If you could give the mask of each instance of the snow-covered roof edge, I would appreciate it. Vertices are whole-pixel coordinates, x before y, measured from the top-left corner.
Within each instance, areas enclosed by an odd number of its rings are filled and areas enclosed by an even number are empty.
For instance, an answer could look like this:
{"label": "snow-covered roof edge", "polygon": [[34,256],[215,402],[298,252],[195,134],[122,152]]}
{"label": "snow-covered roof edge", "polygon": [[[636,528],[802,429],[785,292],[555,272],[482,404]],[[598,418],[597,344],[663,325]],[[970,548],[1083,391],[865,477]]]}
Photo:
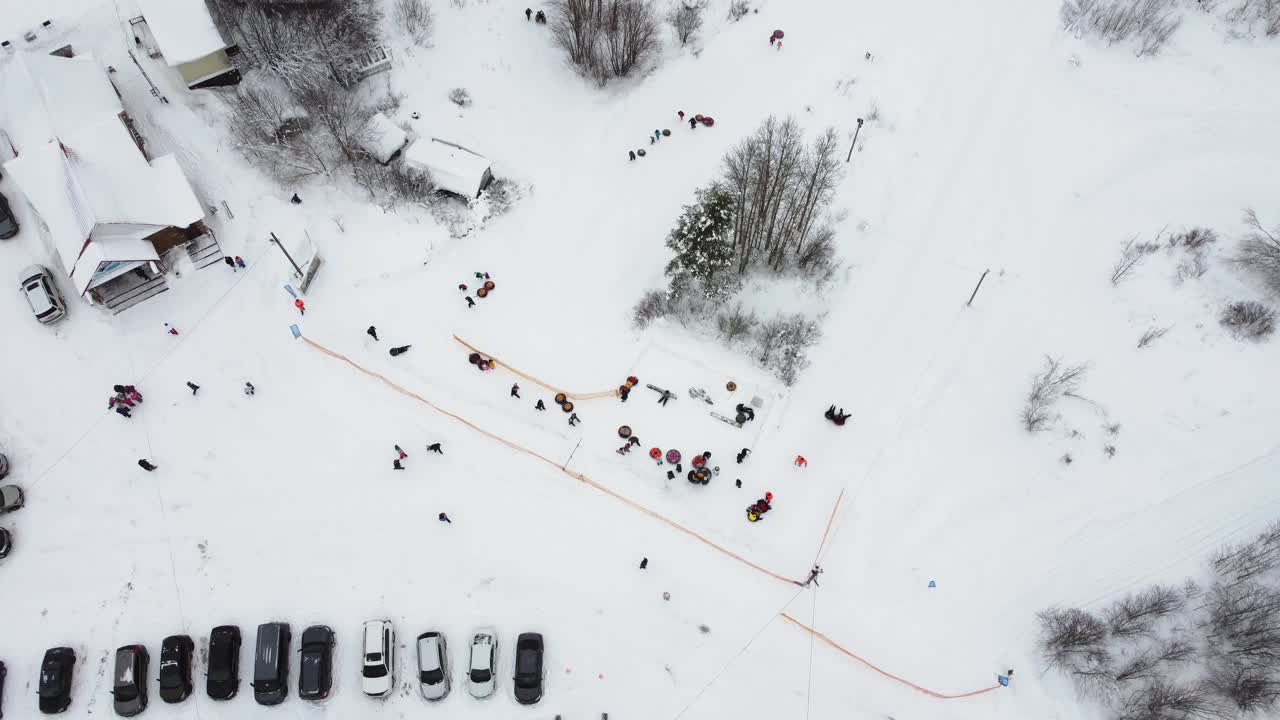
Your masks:
{"label": "snow-covered roof edge", "polygon": [[196,60],[228,47],[214,23],[203,0],[138,0],[139,6],[150,30],[168,66],[176,66]]}

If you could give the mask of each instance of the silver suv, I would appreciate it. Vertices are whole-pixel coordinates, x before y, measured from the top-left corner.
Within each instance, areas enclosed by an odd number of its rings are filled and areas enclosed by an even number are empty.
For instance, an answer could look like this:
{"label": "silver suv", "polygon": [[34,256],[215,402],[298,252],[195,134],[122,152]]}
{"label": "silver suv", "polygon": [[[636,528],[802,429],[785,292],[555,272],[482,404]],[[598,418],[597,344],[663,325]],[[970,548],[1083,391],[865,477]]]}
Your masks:
{"label": "silver suv", "polygon": [[37,320],[42,323],[49,324],[60,320],[66,313],[64,301],[48,270],[40,265],[32,265],[23,270],[20,276],[20,288]]}
{"label": "silver suv", "polygon": [[5,485],[0,487],[0,514],[7,513],[21,508],[24,504],[24,494],[21,488],[15,485]]}

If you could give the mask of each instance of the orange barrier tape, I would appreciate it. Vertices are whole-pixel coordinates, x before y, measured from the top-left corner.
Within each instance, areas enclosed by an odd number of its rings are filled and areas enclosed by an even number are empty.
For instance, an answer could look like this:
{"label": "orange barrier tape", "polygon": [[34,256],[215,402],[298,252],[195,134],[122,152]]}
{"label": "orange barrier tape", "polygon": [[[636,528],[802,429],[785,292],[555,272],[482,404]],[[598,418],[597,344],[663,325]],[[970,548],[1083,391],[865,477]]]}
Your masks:
{"label": "orange barrier tape", "polygon": [[523,372],[513,366],[491,354],[476,348],[454,334],[454,339],[465,347],[495,361],[497,365],[506,369],[517,375],[554,392],[561,393],[576,401],[602,398],[607,397],[617,397],[618,393],[614,390],[590,393],[575,393],[547,383],[536,377]]}
{"label": "orange barrier tape", "polygon": [[780,581],[799,586],[804,585],[800,581],[785,577],[748,560],[701,535],[659,514],[592,480],[584,474],[569,472],[566,467],[540,454],[486,430],[458,415],[442,408],[414,392],[403,387],[379,373],[367,369],[343,355],[303,337],[305,343],[329,356],[342,361],[364,374],[378,379],[402,394],[420,401],[438,412],[463,424],[475,431],[499,442],[514,450],[524,453],[556,468],[565,474],[593,488],[642,512],[674,529],[687,535],[705,544],[719,552],[751,568]]}
{"label": "orange barrier tape", "polygon": [[882,675],[926,695],[939,699],[959,699],[984,694],[1001,688],[999,684],[965,693],[950,695],[937,692],[921,686],[886,671],[865,659],[837,644],[824,634],[809,627],[784,612],[780,616],[805,630],[824,643]]}

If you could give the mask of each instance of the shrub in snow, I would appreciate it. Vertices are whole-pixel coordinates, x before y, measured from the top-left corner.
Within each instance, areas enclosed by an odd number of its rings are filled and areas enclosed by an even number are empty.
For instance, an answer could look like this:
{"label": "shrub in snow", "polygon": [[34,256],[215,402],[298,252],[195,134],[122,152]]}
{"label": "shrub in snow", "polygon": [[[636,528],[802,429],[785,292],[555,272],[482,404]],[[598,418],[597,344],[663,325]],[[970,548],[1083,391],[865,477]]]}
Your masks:
{"label": "shrub in snow", "polygon": [[695,191],[695,202],[684,207],[682,214],[668,236],[666,245],[676,254],[666,267],[667,275],[673,277],[684,276],[696,283],[708,300],[724,300],[738,288],[739,278],[733,271],[733,246],[731,236],[733,222],[732,199],[722,187],[714,185]]}
{"label": "shrub in snow", "polygon": [[1167,326],[1162,328],[1157,328],[1153,327],[1146,330],[1140,338],[1137,344],[1137,348],[1144,348],[1148,346],[1156,340],[1162,337],[1170,330],[1172,326]]}
{"label": "shrub in snow", "polygon": [[1079,36],[1095,36],[1110,44],[1114,44],[1136,38],[1138,45],[1138,57],[1156,54],[1181,23],[1177,0],[1064,0],[1060,10],[1060,16],[1065,28]]}
{"label": "shrub in snow", "polygon": [[703,25],[702,6],[686,0],[678,0],[669,12],[667,18],[672,26],[681,45],[686,45]]}
{"label": "shrub in snow", "polygon": [[1268,37],[1280,36],[1280,0],[1236,0],[1233,7],[1226,13],[1226,19],[1230,22],[1244,27],[1246,31],[1261,32]]}
{"label": "shrub in snow", "polygon": [[644,329],[654,320],[664,317],[667,313],[668,299],[664,291],[652,290],[644,293],[633,309],[633,325],[638,329]]}
{"label": "shrub in snow", "polygon": [[396,19],[417,45],[422,46],[426,44],[430,38],[434,25],[434,19],[431,9],[424,0],[396,0],[394,5]]}
{"label": "shrub in snow", "polygon": [[1261,340],[1273,333],[1275,328],[1275,310],[1261,303],[1254,301],[1240,301],[1229,305],[1221,312],[1220,323],[1239,339]]}
{"label": "shrub in snow", "polygon": [[740,338],[748,337],[758,323],[758,319],[753,312],[745,312],[741,304],[737,304],[732,309],[718,313],[716,317],[716,324],[721,336],[727,344],[731,344]]}
{"label": "shrub in snow", "polygon": [[469,92],[464,88],[459,87],[450,91],[449,96],[449,100],[460,107],[469,107],[472,103],[472,99]]}
{"label": "shrub in snow", "polygon": [[338,167],[338,159],[332,144],[310,126],[310,118],[305,115],[299,116],[293,101],[270,89],[245,85],[238,88],[230,109],[229,118],[234,146],[250,161],[284,183],[315,175],[329,175]]}
{"label": "shrub in snow", "polygon": [[658,45],[658,19],[651,0],[552,0],[549,24],[555,44],[564,51],[569,62],[584,75],[592,78],[602,85],[612,78],[626,76],[649,60],[656,52]]}
{"label": "shrub in snow", "polygon": [[737,22],[743,17],[751,11],[749,0],[732,0],[729,6],[728,15],[729,20],[733,22]]}
{"label": "shrub in snow", "polygon": [[1158,241],[1163,229],[1156,237],[1155,241],[1149,243],[1137,242],[1137,235],[1129,239],[1123,247],[1121,256],[1113,266],[1110,278],[1111,285],[1115,286],[1130,276],[1136,268],[1139,263],[1149,255],[1160,249]]}
{"label": "shrub in snow", "polygon": [[1062,359],[1045,356],[1045,369],[1034,377],[1021,417],[1025,429],[1030,432],[1046,430],[1052,418],[1050,412],[1053,406],[1062,396],[1073,394],[1084,378],[1088,368],[1087,363],[1070,366],[1063,365]]}
{"label": "shrub in snow", "polygon": [[1052,666],[1069,666],[1098,664],[1106,658],[1105,643],[1107,636],[1106,624],[1089,612],[1073,608],[1063,609],[1051,609],[1040,612],[1037,616],[1040,626],[1038,648],[1043,658]]}
{"label": "shrub in snow", "polygon": [[758,361],[773,372],[786,386],[794,385],[800,372],[808,365],[807,350],[820,339],[821,333],[818,323],[799,314],[789,316],[779,316],[760,325],[756,333],[756,349]]}
{"label": "shrub in snow", "polygon": [[1267,230],[1252,209],[1245,209],[1244,220],[1248,230],[1241,241],[1236,260],[1240,266],[1259,275],[1273,291],[1280,292],[1280,226]]}
{"label": "shrub in snow", "polygon": [[428,173],[424,170],[397,163],[385,166],[363,153],[352,165],[353,179],[370,193],[370,197],[384,207],[392,207],[400,205],[414,205],[428,207],[432,203],[436,189]]}

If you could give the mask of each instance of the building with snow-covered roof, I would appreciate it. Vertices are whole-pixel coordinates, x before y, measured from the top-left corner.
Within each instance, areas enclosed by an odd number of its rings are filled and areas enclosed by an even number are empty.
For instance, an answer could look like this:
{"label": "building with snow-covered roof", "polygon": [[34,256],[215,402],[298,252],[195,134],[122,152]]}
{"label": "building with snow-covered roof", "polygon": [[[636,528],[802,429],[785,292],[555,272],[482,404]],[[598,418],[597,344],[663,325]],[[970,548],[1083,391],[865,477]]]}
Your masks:
{"label": "building with snow-covered roof", "polygon": [[477,197],[493,180],[490,160],[461,146],[436,138],[418,140],[405,152],[404,161],[407,165],[428,171],[437,188],[469,199]]}
{"label": "building with snow-covered roof", "polygon": [[177,71],[190,89],[232,85],[240,83],[240,72],[231,63],[230,57],[236,50],[235,46],[226,43],[214,23],[204,0],[137,0],[143,15],[130,21],[136,44],[147,49],[151,57],[163,57],[166,64]]}
{"label": "building with snow-covered roof", "polygon": [[104,70],[89,55],[72,58],[19,54],[0,67],[0,134],[13,158],[3,165],[38,215],[40,230],[58,257],[78,296],[118,311],[167,290],[165,252],[174,248],[217,247],[202,219],[204,210],[173,155],[148,160],[141,136],[136,132]]}
{"label": "building with snow-covered roof", "polygon": [[361,139],[361,147],[380,163],[386,165],[401,154],[402,150],[409,141],[409,137],[405,131],[396,125],[382,113],[376,113],[370,119],[365,132]]}

